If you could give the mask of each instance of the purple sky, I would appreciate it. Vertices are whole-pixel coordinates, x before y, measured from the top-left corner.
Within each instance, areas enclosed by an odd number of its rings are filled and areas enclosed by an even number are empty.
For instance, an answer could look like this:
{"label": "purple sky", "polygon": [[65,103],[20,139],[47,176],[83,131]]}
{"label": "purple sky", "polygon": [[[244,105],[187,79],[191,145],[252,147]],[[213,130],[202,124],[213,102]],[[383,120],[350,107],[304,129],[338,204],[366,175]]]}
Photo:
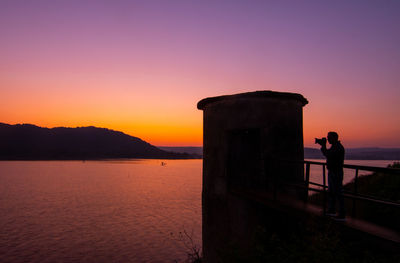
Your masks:
{"label": "purple sky", "polygon": [[346,146],[373,146],[400,147],[400,1],[175,1],[2,1],[0,7],[0,122],[15,123],[27,122],[45,126],[72,126],[95,125],[124,131],[158,145],[200,145],[202,118],[196,107],[197,101],[205,97],[264,89],[302,93],[311,103],[304,108],[304,133],[306,145],[312,146],[314,137],[324,136],[329,130],[337,130]]}

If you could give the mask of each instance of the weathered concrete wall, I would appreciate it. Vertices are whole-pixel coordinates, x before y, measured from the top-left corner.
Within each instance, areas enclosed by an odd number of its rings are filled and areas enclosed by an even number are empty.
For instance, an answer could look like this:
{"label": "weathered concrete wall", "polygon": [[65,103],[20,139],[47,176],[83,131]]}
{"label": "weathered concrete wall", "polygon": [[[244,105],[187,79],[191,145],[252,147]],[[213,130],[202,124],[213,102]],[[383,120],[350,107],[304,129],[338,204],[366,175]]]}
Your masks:
{"label": "weathered concrete wall", "polygon": [[303,160],[303,141],[302,108],[308,101],[298,94],[261,91],[256,92],[210,98],[199,101],[198,108],[204,110],[203,181],[203,245],[204,261],[209,262],[217,262],[220,250],[229,242],[237,241],[240,246],[250,245],[251,234],[258,221],[269,212],[262,209],[253,202],[248,201],[235,195],[235,190],[253,192],[271,193],[275,190],[297,198],[300,193],[295,188],[285,187],[288,183],[300,183],[304,181],[303,164],[293,162]]}

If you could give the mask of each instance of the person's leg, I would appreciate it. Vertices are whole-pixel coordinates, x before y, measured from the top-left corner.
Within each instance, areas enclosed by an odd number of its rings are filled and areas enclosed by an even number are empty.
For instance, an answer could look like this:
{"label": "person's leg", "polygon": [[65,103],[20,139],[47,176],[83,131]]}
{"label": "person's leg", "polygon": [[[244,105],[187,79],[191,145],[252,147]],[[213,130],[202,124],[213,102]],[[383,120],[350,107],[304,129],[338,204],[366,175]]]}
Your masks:
{"label": "person's leg", "polygon": [[328,171],[328,212],[326,213],[331,214],[337,213],[336,212],[335,203],[336,199],[335,190],[335,185],[334,174],[330,171]]}
{"label": "person's leg", "polygon": [[343,171],[339,171],[336,175],[337,180],[336,185],[337,185],[336,190],[337,188],[336,195],[338,199],[339,209],[339,217],[345,217],[345,209],[343,193]]}

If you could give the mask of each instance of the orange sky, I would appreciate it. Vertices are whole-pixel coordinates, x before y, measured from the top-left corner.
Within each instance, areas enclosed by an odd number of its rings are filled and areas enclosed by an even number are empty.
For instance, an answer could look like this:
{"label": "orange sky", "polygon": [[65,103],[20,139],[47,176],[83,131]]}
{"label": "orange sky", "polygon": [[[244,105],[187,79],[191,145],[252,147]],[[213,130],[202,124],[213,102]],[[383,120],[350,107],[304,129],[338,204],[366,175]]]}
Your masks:
{"label": "orange sky", "polygon": [[34,3],[0,2],[0,122],[12,124],[29,123],[45,127],[68,126],[95,126],[119,130],[160,146],[200,146],[202,142],[202,112],[195,107],[198,101],[206,97],[260,90],[270,90],[300,93],[310,101],[304,108],[304,137],[306,146],[314,146],[313,138],[324,136],[329,130],[336,130],[346,147],[400,147],[400,33],[399,4],[393,3],[382,6],[375,2],[366,1],[361,11],[357,4],[331,3],[331,7],[308,1],[304,6],[273,3],[242,3],[216,4],[172,2],[167,5],[162,2],[155,4],[133,4],[121,1],[100,4],[75,1]]}

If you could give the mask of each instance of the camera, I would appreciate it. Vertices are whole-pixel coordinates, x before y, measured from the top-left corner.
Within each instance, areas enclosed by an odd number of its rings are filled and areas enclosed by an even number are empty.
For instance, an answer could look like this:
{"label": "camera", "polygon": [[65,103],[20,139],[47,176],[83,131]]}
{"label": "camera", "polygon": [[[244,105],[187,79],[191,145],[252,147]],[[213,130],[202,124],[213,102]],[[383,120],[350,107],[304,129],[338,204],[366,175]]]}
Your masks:
{"label": "camera", "polygon": [[315,138],[315,144],[319,144],[322,145],[326,144],[327,139],[325,137],[323,138]]}

